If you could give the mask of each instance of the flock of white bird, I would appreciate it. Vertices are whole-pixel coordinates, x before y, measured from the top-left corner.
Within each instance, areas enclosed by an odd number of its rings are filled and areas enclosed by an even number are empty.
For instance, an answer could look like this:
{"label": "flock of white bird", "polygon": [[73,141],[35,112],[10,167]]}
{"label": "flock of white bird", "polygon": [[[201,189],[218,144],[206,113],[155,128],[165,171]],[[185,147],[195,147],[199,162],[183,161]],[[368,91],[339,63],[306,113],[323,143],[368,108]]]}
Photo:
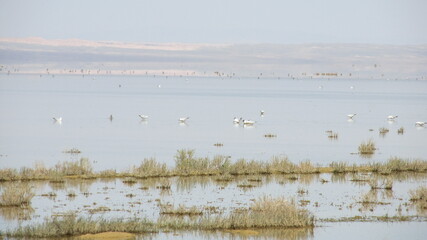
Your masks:
{"label": "flock of white bird", "polygon": [[[233,123],[237,125],[243,124],[241,125],[246,126],[250,126],[254,125],[257,121],[243,119],[242,117],[238,118],[234,116]],[[416,127],[417,126],[424,127],[427,123],[427,122],[419,121],[415,122]],[[396,115],[389,115],[386,120],[393,121],[399,117]],[[55,123],[62,124],[62,117],[53,117]],[[182,117],[177,120],[181,123],[185,123],[189,118],[190,117]],[[149,116],[139,114],[141,115],[137,115],[142,119],[140,120],[144,121],[148,120]],[[351,121],[357,114],[355,113],[351,113],[353,114],[348,114],[347,116]],[[265,111],[261,110],[260,112],[260,116],[264,116]],[[113,119],[113,115],[109,115],[111,116],[109,118],[111,122]]]}
{"label": "flock of white bird", "polygon": [[[398,119],[398,115],[390,115],[386,117],[388,121],[394,121],[397,117]],[[427,122],[419,121],[415,122],[415,125],[418,126],[422,127],[427,124]],[[350,119],[352,119],[358,114],[354,113],[351,113],[353,114],[349,114],[346,116]]]}

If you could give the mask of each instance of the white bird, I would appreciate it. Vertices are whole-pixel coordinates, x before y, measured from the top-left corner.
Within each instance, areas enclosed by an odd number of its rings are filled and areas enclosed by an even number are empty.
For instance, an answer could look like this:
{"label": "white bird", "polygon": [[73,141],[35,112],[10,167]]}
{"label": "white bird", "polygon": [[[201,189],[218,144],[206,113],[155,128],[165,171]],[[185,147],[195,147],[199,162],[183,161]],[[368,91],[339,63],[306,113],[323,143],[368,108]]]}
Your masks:
{"label": "white bird", "polygon": [[264,112],[265,114],[264,110],[261,110],[260,112],[260,116],[264,116]]}
{"label": "white bird", "polygon": [[61,124],[62,122],[62,117],[57,117],[59,118],[53,117],[54,121],[57,123]]}
{"label": "white bird", "polygon": [[183,123],[186,122],[187,119],[189,119],[189,117],[181,117],[180,119],[179,117],[179,122]]}
{"label": "white bird", "polygon": [[418,121],[414,124],[417,126],[421,126],[421,127],[425,125],[426,123],[427,125],[427,122],[424,122]]}
{"label": "white bird", "polygon": [[138,115],[141,119],[142,120],[147,120],[148,118],[148,116],[146,115]]}
{"label": "white bird", "polygon": [[243,124],[246,125],[254,125],[255,123],[255,121],[249,120],[243,120]]}
{"label": "white bird", "polygon": [[349,116],[347,117],[351,119],[356,115],[358,114],[355,113],[350,114],[346,115]]}
{"label": "white bird", "polygon": [[240,124],[241,118],[239,119],[236,117],[234,117],[233,123],[236,124]]}
{"label": "white bird", "polygon": [[386,118],[389,120],[393,120],[397,118],[399,116],[395,115],[390,115]]}

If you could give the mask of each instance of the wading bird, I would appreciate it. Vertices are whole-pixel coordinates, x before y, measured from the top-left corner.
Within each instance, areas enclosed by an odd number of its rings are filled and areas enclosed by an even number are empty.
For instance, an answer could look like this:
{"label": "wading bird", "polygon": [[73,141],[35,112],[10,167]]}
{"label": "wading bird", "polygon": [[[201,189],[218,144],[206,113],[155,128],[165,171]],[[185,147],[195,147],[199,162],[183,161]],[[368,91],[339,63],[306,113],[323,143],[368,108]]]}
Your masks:
{"label": "wading bird", "polygon": [[350,119],[353,119],[354,116],[358,114],[355,113],[351,113],[353,114],[349,114],[346,116]]}
{"label": "wading bird", "polygon": [[54,122],[58,123],[59,124],[63,123],[62,122],[62,117],[58,117],[57,119],[57,117],[53,117]]}
{"label": "wading bird", "polygon": [[179,122],[183,123],[186,122],[187,119],[188,121],[189,117],[181,117],[180,119],[179,117]]}
{"label": "wading bird", "polygon": [[417,126],[421,126],[422,128],[426,123],[427,125],[427,122],[424,122],[418,121],[414,124]]}
{"label": "wading bird", "polygon": [[148,116],[146,115],[138,115],[141,119],[142,120],[147,120],[148,118]]}

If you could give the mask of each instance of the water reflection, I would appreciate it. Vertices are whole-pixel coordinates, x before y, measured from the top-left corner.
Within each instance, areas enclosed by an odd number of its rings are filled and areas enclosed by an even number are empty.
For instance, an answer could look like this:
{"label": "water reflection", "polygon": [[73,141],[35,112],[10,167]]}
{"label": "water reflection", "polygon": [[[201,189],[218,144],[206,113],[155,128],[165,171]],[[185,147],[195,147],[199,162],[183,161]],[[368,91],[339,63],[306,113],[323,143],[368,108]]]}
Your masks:
{"label": "water reflection", "polygon": [[239,230],[210,231],[176,231],[167,233],[163,232],[164,233],[142,235],[138,236],[138,239],[149,239],[153,240],[162,239],[205,239],[203,240],[216,239],[238,240],[245,239],[274,239],[297,240],[312,239],[314,236],[314,228],[297,228],[295,229],[273,229],[269,230],[263,229]]}
{"label": "water reflection", "polygon": [[35,211],[32,207],[28,206],[26,207],[0,207],[0,216],[4,219],[8,221],[20,220],[21,221],[27,220],[31,220],[31,216],[33,215]]}

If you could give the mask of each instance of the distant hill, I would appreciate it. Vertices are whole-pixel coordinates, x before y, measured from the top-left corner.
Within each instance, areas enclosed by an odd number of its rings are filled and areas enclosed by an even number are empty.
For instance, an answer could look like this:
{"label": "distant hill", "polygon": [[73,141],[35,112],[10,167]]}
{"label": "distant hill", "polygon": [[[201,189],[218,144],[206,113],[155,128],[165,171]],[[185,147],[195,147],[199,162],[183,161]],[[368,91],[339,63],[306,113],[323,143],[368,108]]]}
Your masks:
{"label": "distant hill", "polygon": [[48,40],[40,38],[30,38],[10,39],[2,38],[0,42],[0,73],[75,74],[117,74],[142,75],[146,74],[167,75],[227,76],[244,77],[305,78],[309,77],[322,78],[378,78],[395,79],[408,78],[427,79],[427,45],[379,45],[357,44],[209,44],[159,43],[131,43],[102,41],[98,42],[75,39],[59,40]]}

